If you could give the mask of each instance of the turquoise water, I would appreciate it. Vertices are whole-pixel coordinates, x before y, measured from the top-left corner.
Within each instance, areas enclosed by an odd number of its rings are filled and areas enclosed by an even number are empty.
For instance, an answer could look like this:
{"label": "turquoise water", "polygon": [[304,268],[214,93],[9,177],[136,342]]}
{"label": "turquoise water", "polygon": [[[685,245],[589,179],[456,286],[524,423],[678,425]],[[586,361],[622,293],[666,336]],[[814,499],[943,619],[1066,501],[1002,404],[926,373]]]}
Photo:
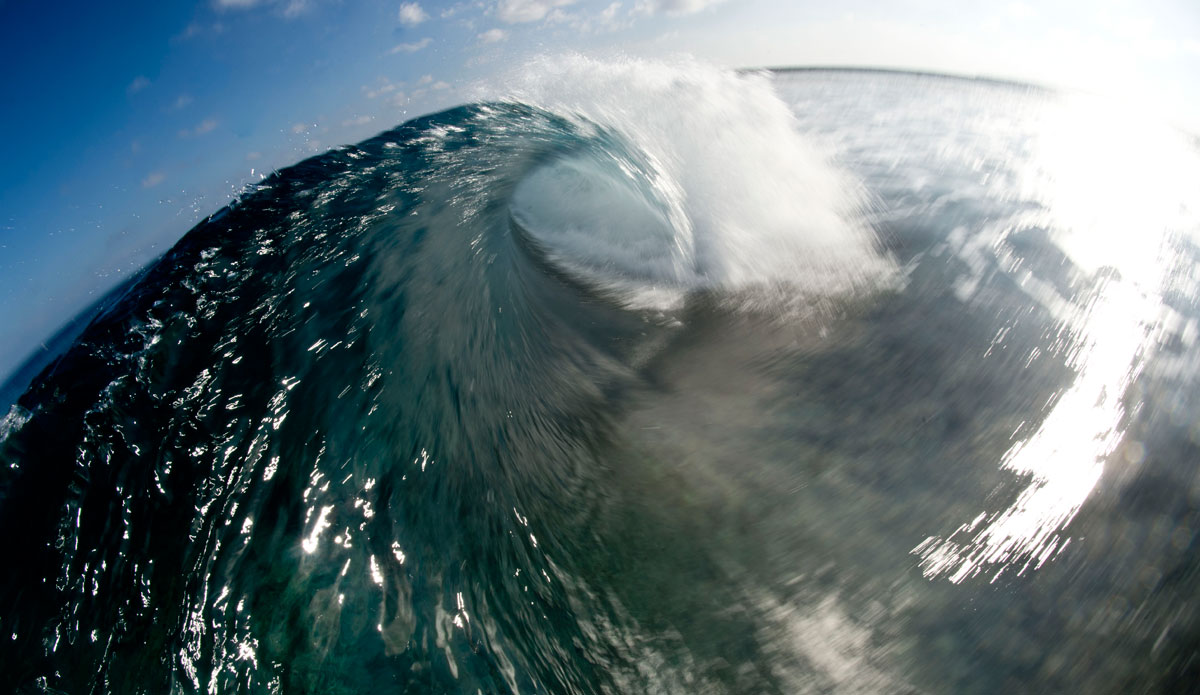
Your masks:
{"label": "turquoise water", "polygon": [[1103,101],[1014,85],[899,73],[812,71],[738,75],[689,64],[604,63],[570,58],[506,87],[508,97],[438,113],[279,171],[194,229],[119,296],[30,385],[0,425],[0,549],[9,568],[0,586],[1,670],[20,692],[542,692],[547,693],[1188,692],[1199,678],[1196,531],[1200,522],[1196,404],[1200,155],[1194,140]]}

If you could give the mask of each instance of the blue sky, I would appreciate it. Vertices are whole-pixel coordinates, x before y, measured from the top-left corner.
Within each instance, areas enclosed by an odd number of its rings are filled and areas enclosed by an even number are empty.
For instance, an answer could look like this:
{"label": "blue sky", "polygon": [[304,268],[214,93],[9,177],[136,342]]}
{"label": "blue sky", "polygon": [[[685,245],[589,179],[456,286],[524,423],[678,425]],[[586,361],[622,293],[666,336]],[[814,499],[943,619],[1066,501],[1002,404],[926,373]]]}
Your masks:
{"label": "blue sky", "polygon": [[1192,0],[1121,0],[973,3],[927,0],[821,2],[762,0],[485,0],[466,2],[355,0],[207,0],[200,2],[52,3],[0,0],[0,60],[5,98],[0,121],[0,381],[61,324],[127,275],[167,249],[200,218],[218,209],[240,188],[269,171],[337,145],[361,140],[410,118],[464,101],[532,54],[573,51],[654,57],[686,53],[719,65],[870,65],[1001,76],[1121,95],[1194,132],[1200,132],[1200,5]]}

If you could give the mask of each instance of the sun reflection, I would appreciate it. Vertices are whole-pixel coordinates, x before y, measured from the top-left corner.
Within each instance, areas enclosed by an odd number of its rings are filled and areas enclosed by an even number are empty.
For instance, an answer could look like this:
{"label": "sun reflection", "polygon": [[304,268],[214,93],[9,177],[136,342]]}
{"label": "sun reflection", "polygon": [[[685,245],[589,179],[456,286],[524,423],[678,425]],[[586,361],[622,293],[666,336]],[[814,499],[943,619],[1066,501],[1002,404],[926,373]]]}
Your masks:
{"label": "sun reflection", "polygon": [[384,585],[384,578],[376,559],[374,555],[369,555],[369,570],[372,582],[381,587]]}
{"label": "sun reflection", "polygon": [[326,505],[321,508],[315,525],[310,535],[302,541],[302,546],[305,553],[311,554],[315,552],[319,544],[322,533],[332,525],[328,520],[328,515],[334,509],[333,505]]}
{"label": "sun reflection", "polygon": [[1126,283],[1112,281],[1103,288],[1084,319],[1087,332],[1084,345],[1075,358],[1079,372],[1074,384],[1059,399],[1033,436],[1007,450],[1001,465],[1032,480],[1010,507],[998,513],[979,515],[945,540],[931,538],[917,548],[926,575],[946,575],[955,583],[976,575],[989,566],[997,566],[996,577],[1007,567],[1020,565],[1019,572],[1038,567],[1068,544],[1060,532],[1078,511],[1099,480],[1106,459],[1121,441],[1125,414],[1122,396],[1143,367],[1151,331],[1145,317],[1155,315],[1158,301]]}
{"label": "sun reflection", "polygon": [[[1186,227],[1187,202],[1200,188],[1200,178],[1174,133],[1140,124],[1127,113],[1116,112],[1089,99],[1072,99],[1049,105],[1034,157],[1025,170],[1024,194],[1041,208],[1039,223],[1052,232],[1052,241],[1097,284],[1080,297],[1052,297],[1051,313],[1061,317],[1063,304],[1071,307],[1066,328],[1055,340],[1071,333],[1076,348],[1067,352],[1076,377],[1031,436],[1013,445],[1003,456],[1000,465],[1030,480],[1012,505],[998,512],[983,512],[946,538],[930,537],[915,549],[925,576],[944,576],[956,583],[989,571],[994,579],[1011,567],[1020,573],[1039,567],[1070,543],[1063,531],[1097,485],[1107,460],[1124,438],[1125,394],[1156,346],[1157,324],[1165,312],[1161,293],[1168,279],[1170,237]],[[1026,286],[1037,281],[1026,275],[1019,282],[1039,302],[1046,288]]]}

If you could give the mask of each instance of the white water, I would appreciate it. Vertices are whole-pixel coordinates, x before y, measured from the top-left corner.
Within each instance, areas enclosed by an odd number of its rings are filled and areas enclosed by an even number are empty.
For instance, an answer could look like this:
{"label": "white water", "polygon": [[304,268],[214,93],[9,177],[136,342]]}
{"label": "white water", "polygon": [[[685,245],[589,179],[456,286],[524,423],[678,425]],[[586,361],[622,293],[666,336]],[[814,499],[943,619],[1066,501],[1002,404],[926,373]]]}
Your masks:
{"label": "white water", "polygon": [[782,289],[788,296],[827,296],[872,286],[891,276],[893,265],[877,251],[874,233],[861,219],[862,195],[852,177],[835,167],[797,131],[795,117],[764,75],[739,74],[692,62],[601,61],[573,55],[536,59],[508,81],[504,97],[575,118],[587,127],[617,134],[637,153],[642,166],[582,159],[560,160],[527,177],[513,197],[513,213],[548,250],[552,259],[585,279],[622,292],[632,304],[663,307],[678,302],[688,290],[703,288],[734,290]]}

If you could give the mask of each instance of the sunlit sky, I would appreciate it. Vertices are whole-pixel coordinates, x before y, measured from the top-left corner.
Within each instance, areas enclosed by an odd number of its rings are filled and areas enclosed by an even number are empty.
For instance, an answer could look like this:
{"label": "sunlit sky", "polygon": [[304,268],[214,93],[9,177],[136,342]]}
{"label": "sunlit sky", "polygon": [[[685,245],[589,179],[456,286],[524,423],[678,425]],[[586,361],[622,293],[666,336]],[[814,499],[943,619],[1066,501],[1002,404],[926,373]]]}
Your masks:
{"label": "sunlit sky", "polygon": [[0,381],[59,326],[137,268],[163,252],[198,220],[222,206],[239,188],[272,170],[337,145],[356,142],[420,114],[467,101],[485,84],[503,92],[494,75],[505,74],[533,54],[571,51],[653,57],[685,54],[728,67],[806,65],[876,66],[1002,77],[1116,95],[1121,105],[1149,109],[1179,127],[1200,134],[1200,3],[1190,0],[964,3],[952,0],[849,0],[841,3],[767,0],[489,0],[455,3],[336,0],[207,0],[200,2],[52,3],[0,0],[0,51],[5,95],[0,124]]}

